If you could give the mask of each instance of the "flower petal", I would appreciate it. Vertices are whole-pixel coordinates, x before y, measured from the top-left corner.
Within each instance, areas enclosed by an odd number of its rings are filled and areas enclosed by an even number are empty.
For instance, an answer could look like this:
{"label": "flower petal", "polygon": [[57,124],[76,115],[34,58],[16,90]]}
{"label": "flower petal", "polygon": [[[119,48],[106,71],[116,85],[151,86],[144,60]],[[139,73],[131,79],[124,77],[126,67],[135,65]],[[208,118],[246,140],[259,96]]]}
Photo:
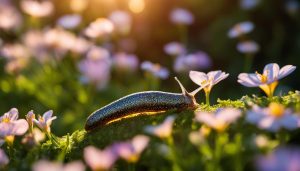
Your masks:
{"label": "flower petal", "polygon": [[261,82],[257,75],[258,74],[252,74],[243,73],[239,74],[238,78],[238,82],[243,85],[247,87],[256,87],[260,86]]}
{"label": "flower petal", "polygon": [[234,108],[226,108],[224,109],[219,111],[216,115],[217,119],[221,120],[227,123],[231,123],[236,121],[241,115],[241,110]]}
{"label": "flower petal", "polygon": [[262,129],[264,129],[274,132],[278,131],[280,128],[280,123],[273,117],[264,117],[263,120],[262,118],[258,124],[258,126]]}
{"label": "flower petal", "polygon": [[89,146],[84,149],[84,158],[88,166],[92,168],[92,170],[107,170],[112,167],[112,166],[117,159],[118,157],[112,150],[111,148],[107,148],[104,150],[100,150],[92,146]]}
{"label": "flower petal", "polygon": [[296,68],[296,66],[291,65],[287,65],[283,67],[282,67],[279,72],[278,79],[284,78],[285,77],[293,72]]}
{"label": "flower petal", "polygon": [[216,117],[215,119],[214,114],[206,112],[196,112],[196,120],[205,124],[210,127],[214,127],[216,122]]}
{"label": "flower petal", "polygon": [[278,77],[280,68],[279,68],[278,64],[274,63],[269,63],[271,64],[267,64],[264,68],[263,75],[267,76],[267,83],[269,84],[273,82],[278,80]]}
{"label": "flower petal", "polygon": [[50,110],[46,112],[43,114],[43,117],[45,121],[46,121],[52,117],[53,111],[54,110]]}
{"label": "flower petal", "polygon": [[189,74],[190,79],[195,83],[201,86],[203,85],[201,84],[203,81],[207,81],[208,79],[208,77],[205,73],[196,71],[190,71]]}
{"label": "flower petal", "polygon": [[15,125],[13,126],[12,135],[22,135],[27,131],[29,127],[27,121],[24,119],[20,119],[16,121],[15,121],[11,124]]}
{"label": "flower petal", "polygon": [[298,128],[298,121],[299,119],[294,115],[287,115],[283,116],[280,120],[281,125],[285,128],[289,130],[293,130],[297,128]]}
{"label": "flower petal", "polygon": [[144,135],[136,135],[132,140],[132,145],[137,153],[141,153],[147,146],[150,140],[149,137],[148,137]]}
{"label": "flower petal", "polygon": [[213,82],[214,85],[227,78],[229,75],[228,73],[222,72],[221,75],[220,75],[216,78],[215,79]]}

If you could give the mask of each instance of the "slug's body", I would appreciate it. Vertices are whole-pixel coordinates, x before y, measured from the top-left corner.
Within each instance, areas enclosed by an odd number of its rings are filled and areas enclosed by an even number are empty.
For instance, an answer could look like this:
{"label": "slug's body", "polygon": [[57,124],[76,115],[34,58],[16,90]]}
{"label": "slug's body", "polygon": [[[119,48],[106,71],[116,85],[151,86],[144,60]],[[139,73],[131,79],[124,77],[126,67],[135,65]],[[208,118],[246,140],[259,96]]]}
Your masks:
{"label": "slug's body", "polygon": [[123,118],[130,117],[143,113],[154,112],[160,112],[175,109],[180,110],[197,108],[195,107],[198,105],[194,97],[197,92],[203,88],[199,89],[191,93],[188,93],[177,79],[176,79],[181,87],[182,91],[182,94],[164,92],[160,91],[149,91],[136,93],[126,96],[107,105],[99,109],[90,115],[87,120],[85,127],[86,130],[91,130],[97,127],[106,125],[114,121],[119,120]]}

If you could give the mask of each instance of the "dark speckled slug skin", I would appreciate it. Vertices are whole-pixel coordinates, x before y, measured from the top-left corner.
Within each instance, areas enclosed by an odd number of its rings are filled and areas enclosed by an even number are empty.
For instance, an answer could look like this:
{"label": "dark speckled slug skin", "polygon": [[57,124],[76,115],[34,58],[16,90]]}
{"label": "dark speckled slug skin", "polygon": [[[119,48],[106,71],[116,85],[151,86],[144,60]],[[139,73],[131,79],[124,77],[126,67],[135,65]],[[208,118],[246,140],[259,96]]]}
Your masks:
{"label": "dark speckled slug skin", "polygon": [[115,121],[119,120],[124,118],[131,117],[144,113],[156,113],[170,110],[175,109],[177,110],[192,109],[196,108],[198,104],[193,96],[203,88],[201,87],[191,93],[188,93],[176,77],[175,78],[179,84],[182,90],[182,94],[176,93],[171,93],[159,91],[148,91],[131,94],[115,101],[97,110],[90,115],[87,119],[85,127],[87,131],[93,130],[95,128],[103,126]]}

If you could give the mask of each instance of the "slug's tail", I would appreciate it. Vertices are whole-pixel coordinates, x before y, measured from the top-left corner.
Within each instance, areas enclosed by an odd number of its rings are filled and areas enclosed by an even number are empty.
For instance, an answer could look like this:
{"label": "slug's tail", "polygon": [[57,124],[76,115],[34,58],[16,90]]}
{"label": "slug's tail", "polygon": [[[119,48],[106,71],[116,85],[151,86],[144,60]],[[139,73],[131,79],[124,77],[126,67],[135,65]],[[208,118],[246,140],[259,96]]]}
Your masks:
{"label": "slug's tail", "polygon": [[177,77],[174,77],[175,79],[178,83],[182,91],[183,96],[184,95],[187,95],[194,96],[205,87],[207,86],[207,84],[198,88],[192,92],[190,93],[186,90],[182,84],[178,79]]}

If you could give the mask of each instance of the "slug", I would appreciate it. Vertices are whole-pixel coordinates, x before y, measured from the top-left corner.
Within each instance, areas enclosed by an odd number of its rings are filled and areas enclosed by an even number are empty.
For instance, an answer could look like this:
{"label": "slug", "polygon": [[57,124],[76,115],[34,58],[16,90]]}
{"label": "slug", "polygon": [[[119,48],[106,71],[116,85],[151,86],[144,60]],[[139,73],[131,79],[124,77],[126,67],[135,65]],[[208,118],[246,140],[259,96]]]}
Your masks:
{"label": "slug", "polygon": [[187,92],[179,80],[175,76],[175,79],[178,83],[181,88],[182,93],[173,93],[158,91],[148,91],[140,92],[128,95],[113,102],[97,110],[90,115],[87,119],[85,126],[85,130],[89,131],[101,126],[104,126],[108,124],[125,118],[132,117],[145,113],[155,113],[164,112],[170,110],[175,109],[179,111],[186,109],[195,109],[198,105],[194,97],[196,93],[200,91],[204,87],[200,87],[191,93]]}

